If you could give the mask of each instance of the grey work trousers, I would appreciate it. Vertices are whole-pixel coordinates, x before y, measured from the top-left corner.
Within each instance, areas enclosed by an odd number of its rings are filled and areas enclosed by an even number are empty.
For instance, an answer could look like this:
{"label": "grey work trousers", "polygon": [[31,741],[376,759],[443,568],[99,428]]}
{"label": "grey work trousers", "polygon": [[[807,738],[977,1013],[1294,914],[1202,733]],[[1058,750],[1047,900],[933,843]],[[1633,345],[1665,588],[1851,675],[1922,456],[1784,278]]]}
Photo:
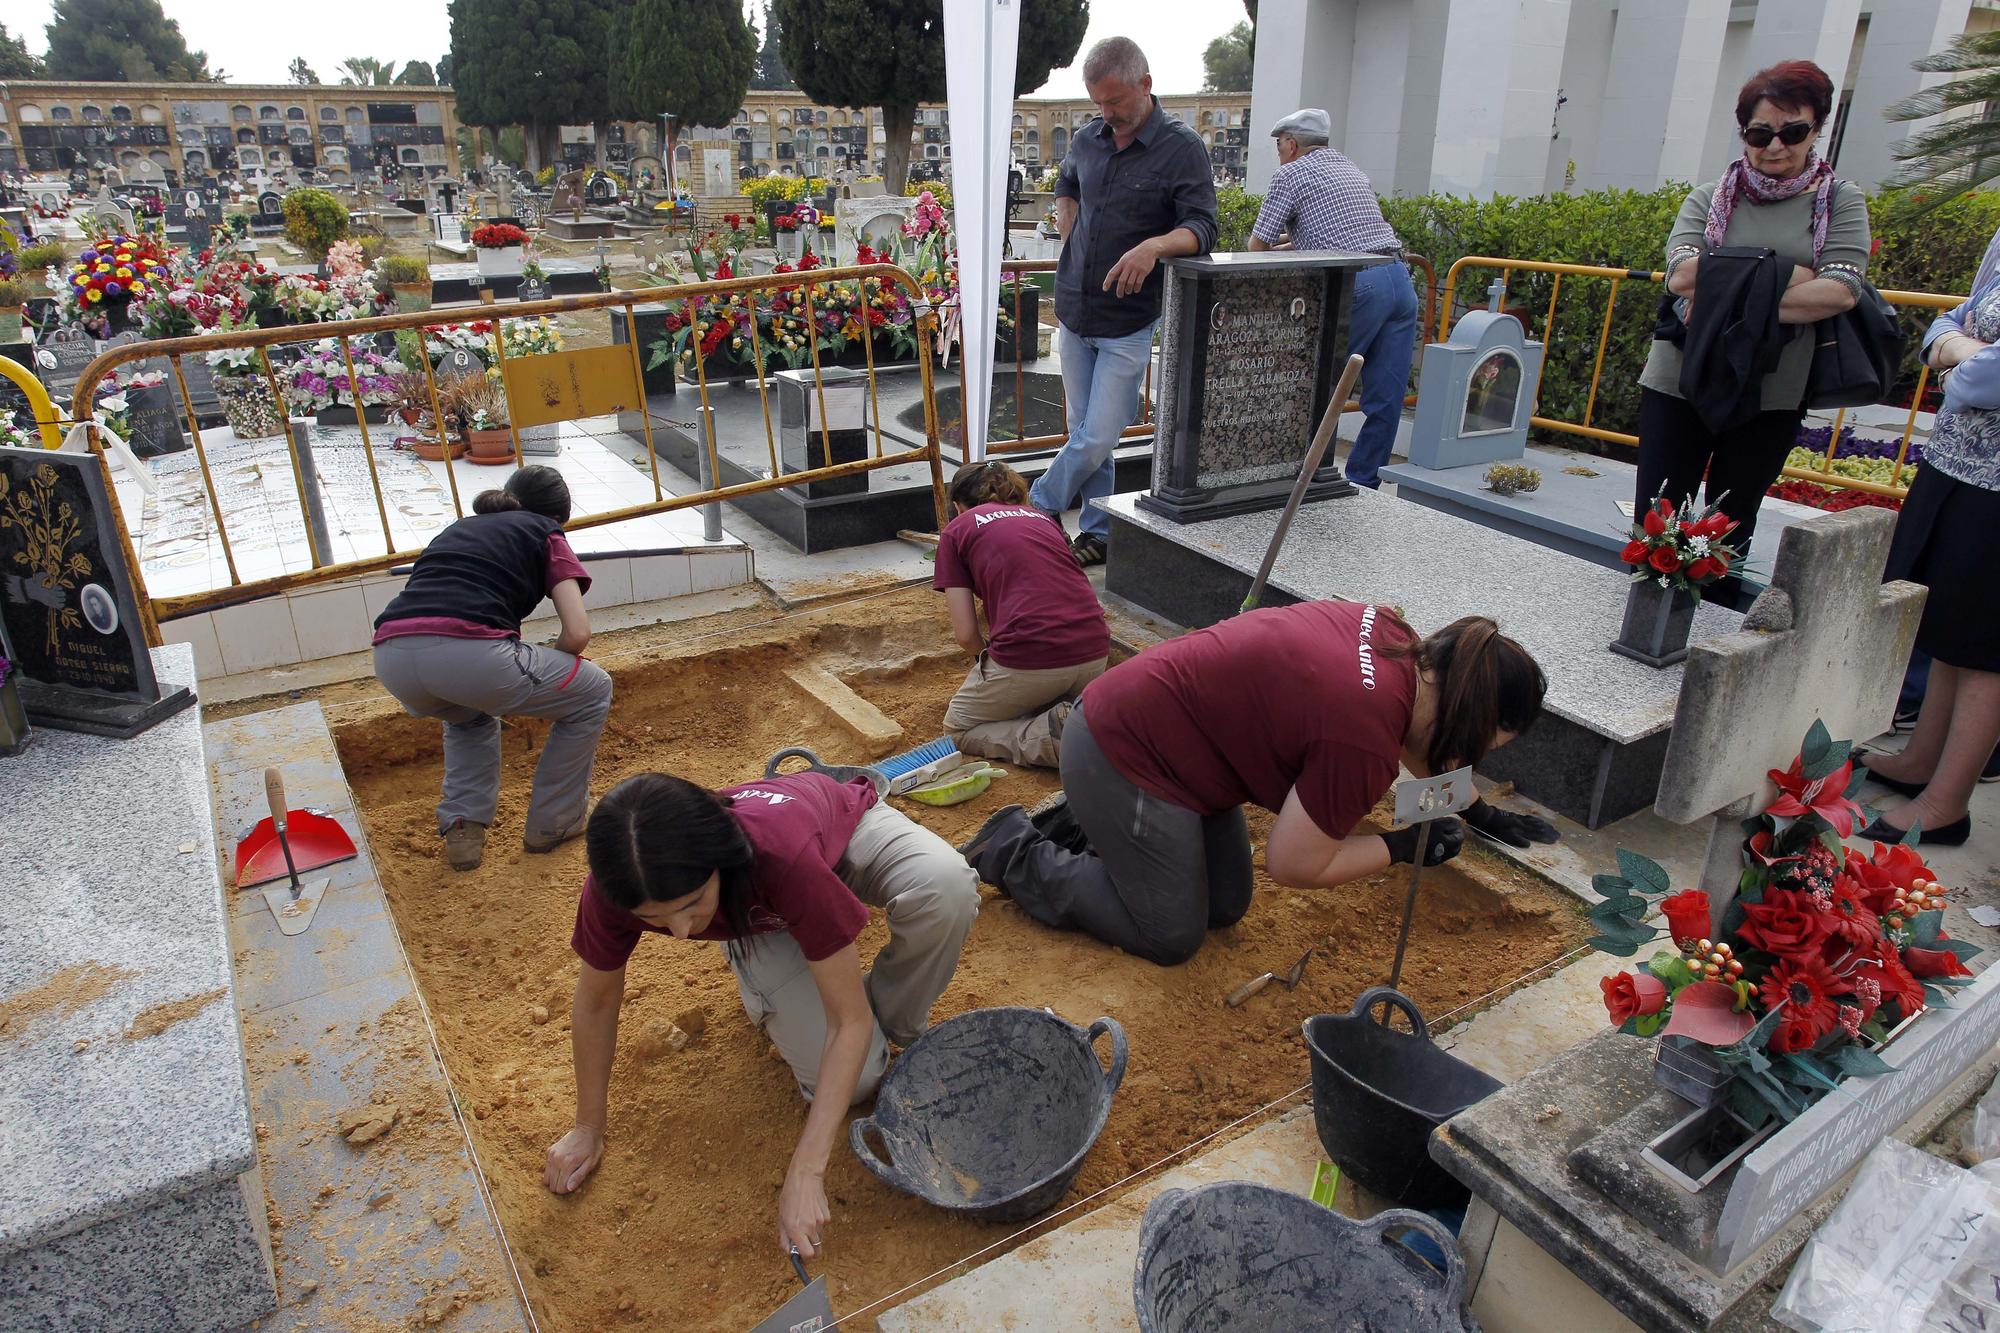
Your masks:
{"label": "grey work trousers", "polygon": [[500,716],[510,713],[553,720],[535,775],[524,832],[534,835],[565,835],[585,819],[595,749],[611,706],[612,682],[607,673],[593,663],[570,654],[512,639],[474,639],[413,635],[388,639],[374,648],[375,674],[382,685],[412,716],[440,718],[444,724],[444,784],[436,818],[441,834],[458,820],[490,826],[497,806],[502,758]]}
{"label": "grey work trousers", "polygon": [[1045,767],[1057,767],[1061,746],[1055,711],[1060,704],[1076,700],[1085,686],[1106,670],[1107,657],[1072,666],[1042,669],[1022,669],[1003,666],[982,651],[948,705],[943,726],[962,753]]}
{"label": "grey work trousers", "polygon": [[[886,912],[890,936],[866,975],[865,986],[875,1020],[868,1056],[853,1097],[857,1102],[873,1095],[889,1065],[888,1039],[906,1047],[928,1027],[931,1006],[949,984],[979,906],[978,879],[949,843],[889,806],[880,803],[864,813],[835,872],[863,903]],[[780,930],[725,944],[725,955],[736,978],[747,1015],[765,1032],[787,1062],[808,1102],[814,1097],[829,1029],[825,1009],[807,960],[791,935]]]}
{"label": "grey work trousers", "polygon": [[1070,809],[1092,849],[1079,855],[1039,837],[1016,856],[1002,886],[1028,915],[1051,926],[1079,930],[1164,966],[1184,962],[1198,951],[1209,928],[1235,924],[1249,908],[1253,890],[1252,852],[1241,807],[1208,816],[1147,794],[1118,771],[1095,742],[1080,707],[1071,713],[1063,732],[1060,773]]}

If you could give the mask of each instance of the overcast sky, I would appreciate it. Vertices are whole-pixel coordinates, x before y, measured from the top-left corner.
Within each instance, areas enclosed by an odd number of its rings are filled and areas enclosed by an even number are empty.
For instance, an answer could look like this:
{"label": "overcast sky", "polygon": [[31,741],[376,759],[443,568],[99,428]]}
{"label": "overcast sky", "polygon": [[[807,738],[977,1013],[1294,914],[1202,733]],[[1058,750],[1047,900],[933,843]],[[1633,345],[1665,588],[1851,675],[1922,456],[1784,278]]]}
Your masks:
{"label": "overcast sky", "polygon": [[[371,56],[400,63],[410,59],[437,60],[449,47],[446,0],[341,0],[335,16],[235,0],[163,0],[168,16],[177,20],[191,47],[207,52],[211,65],[239,82],[284,82],[290,61],[302,53],[321,78],[332,80],[339,61],[349,56]],[[1246,17],[1236,0],[1091,0],[1092,21],[1083,48],[1102,37],[1121,33],[1137,38],[1148,53],[1158,92],[1195,92],[1202,83],[1202,51],[1212,39]],[[50,0],[8,0],[3,21],[10,34],[24,36],[30,51],[45,52]],[[1081,96],[1084,88],[1074,67],[1056,71],[1040,95]],[[369,38],[368,33],[395,34]]]}

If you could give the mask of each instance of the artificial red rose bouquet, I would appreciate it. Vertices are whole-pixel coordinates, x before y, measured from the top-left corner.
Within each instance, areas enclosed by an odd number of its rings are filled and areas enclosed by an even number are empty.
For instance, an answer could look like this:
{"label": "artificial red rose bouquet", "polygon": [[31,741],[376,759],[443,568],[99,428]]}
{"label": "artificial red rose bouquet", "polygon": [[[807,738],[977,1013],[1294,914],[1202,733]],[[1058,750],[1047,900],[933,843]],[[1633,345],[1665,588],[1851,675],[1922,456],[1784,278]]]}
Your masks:
{"label": "artificial red rose bouquet", "polygon": [[1633,568],[1633,582],[1653,578],[1661,587],[1675,587],[1700,601],[1702,588],[1727,575],[1741,558],[1740,550],[1725,539],[1738,525],[1714,506],[1697,514],[1690,498],[1677,510],[1664,498],[1659,498],[1630,528],[1630,539],[1622,552],[1622,561]]}
{"label": "artificial red rose bouquet", "polygon": [[475,229],[471,237],[472,244],[478,249],[499,249],[514,246],[525,246],[529,240],[527,232],[519,226],[506,223],[490,223]]}
{"label": "artificial red rose bouquet", "polygon": [[1863,779],[1852,764],[1852,742],[1835,741],[1817,721],[1789,769],[1769,772],[1779,796],[1762,814],[1746,822],[1738,894],[1716,922],[1709,895],[1698,888],[1673,892],[1668,873],[1649,858],[1620,849],[1617,875],[1596,875],[1593,886],[1605,898],[1588,913],[1599,931],[1590,943],[1620,957],[1633,957],[1663,933],[1644,919],[1657,904],[1671,948],[1655,951],[1643,967],[1600,982],[1611,1022],[1634,1036],[1682,1038],[1706,1046],[1737,1075],[1730,1093],[1734,1109],[1753,1124],[1792,1119],[1847,1076],[1878,1074],[1890,1068],[1873,1053],[1899,1026],[1931,1005],[1948,1005],[1950,988],[1967,983],[1978,947],[1949,937],[1941,925],[1947,892],[1912,846],[1875,844],[1865,853],[1845,845],[1863,812],[1852,797]]}

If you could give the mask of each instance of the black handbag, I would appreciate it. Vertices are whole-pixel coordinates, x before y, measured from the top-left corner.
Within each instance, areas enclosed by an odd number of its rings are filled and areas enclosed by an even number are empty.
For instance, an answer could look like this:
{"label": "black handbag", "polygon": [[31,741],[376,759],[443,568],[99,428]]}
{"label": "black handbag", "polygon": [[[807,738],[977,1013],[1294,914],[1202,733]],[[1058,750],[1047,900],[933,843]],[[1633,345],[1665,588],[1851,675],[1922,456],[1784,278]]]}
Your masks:
{"label": "black handbag", "polygon": [[1863,283],[1863,293],[1853,308],[1813,324],[1814,347],[1804,404],[1811,409],[1860,407],[1885,401],[1894,385],[1903,354],[1903,336],[1894,309],[1871,284]]}

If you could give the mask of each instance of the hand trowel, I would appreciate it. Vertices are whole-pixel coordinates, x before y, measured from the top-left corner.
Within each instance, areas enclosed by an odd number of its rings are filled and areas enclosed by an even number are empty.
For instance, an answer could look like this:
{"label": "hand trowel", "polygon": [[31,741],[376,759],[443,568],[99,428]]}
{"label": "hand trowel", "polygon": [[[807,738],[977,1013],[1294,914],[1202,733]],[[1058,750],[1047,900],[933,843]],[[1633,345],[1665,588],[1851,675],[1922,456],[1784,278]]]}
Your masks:
{"label": "hand trowel", "polygon": [[751,1333],[818,1333],[833,1328],[835,1320],[824,1276],[809,1280],[796,1246],[790,1248],[790,1262],[804,1289],[753,1329]]}
{"label": "hand trowel", "polygon": [[330,882],[329,876],[302,882],[297,870],[288,835],[288,807],[282,776],[275,767],[265,771],[265,784],[273,828],[285,861],[289,882],[265,887],[262,892],[282,934],[289,937],[309,930],[321,900]]}

